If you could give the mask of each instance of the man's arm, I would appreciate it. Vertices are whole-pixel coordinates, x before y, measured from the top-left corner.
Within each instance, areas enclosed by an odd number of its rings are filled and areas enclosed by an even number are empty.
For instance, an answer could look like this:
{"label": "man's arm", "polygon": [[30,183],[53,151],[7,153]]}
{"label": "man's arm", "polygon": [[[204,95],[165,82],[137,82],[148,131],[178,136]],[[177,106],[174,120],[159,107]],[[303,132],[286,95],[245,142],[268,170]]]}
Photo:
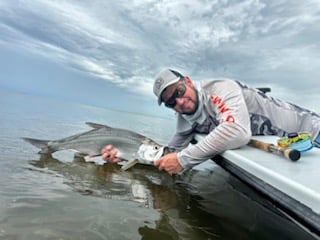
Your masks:
{"label": "man's arm", "polygon": [[217,120],[219,121],[219,125],[214,129],[201,141],[194,145],[189,146],[178,153],[177,157],[180,164],[184,168],[189,168],[226,150],[240,147],[248,143],[251,136],[250,118],[246,103],[242,94],[242,91],[238,84],[230,80],[222,80],[215,84],[215,89],[211,94],[210,89],[205,93],[209,104],[207,107],[208,111],[215,115]]}
{"label": "man's arm", "polygon": [[183,149],[188,146],[191,141],[193,140],[195,133],[190,131],[189,133],[176,133],[171,139],[168,144],[168,147],[173,150],[175,151],[179,151]]}

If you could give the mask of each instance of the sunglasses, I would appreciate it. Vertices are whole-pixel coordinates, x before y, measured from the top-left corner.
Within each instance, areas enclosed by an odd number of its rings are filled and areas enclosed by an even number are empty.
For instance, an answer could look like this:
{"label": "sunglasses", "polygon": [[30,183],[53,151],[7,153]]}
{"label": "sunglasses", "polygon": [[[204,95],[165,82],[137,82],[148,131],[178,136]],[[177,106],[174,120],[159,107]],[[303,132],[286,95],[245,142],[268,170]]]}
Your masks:
{"label": "sunglasses", "polygon": [[183,97],[186,91],[186,84],[183,82],[179,84],[170,98],[166,101],[164,101],[165,106],[169,107],[170,108],[174,108],[176,105],[176,98],[180,98]]}

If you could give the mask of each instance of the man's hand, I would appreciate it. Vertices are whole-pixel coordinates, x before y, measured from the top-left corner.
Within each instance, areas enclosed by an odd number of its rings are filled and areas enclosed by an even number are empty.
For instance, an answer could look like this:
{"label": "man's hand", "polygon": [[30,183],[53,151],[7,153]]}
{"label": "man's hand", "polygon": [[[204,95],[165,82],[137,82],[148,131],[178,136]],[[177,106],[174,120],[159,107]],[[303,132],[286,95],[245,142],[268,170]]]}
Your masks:
{"label": "man's hand", "polygon": [[121,159],[116,156],[118,152],[119,151],[112,146],[114,145],[106,145],[108,146],[104,146],[101,150],[101,155],[102,159],[111,163],[116,163],[122,161],[122,159]]}
{"label": "man's hand", "polygon": [[179,162],[177,158],[177,153],[169,153],[158,159],[154,161],[154,165],[160,170],[164,170],[168,172],[170,174],[174,174],[179,172],[183,170],[183,169]]}

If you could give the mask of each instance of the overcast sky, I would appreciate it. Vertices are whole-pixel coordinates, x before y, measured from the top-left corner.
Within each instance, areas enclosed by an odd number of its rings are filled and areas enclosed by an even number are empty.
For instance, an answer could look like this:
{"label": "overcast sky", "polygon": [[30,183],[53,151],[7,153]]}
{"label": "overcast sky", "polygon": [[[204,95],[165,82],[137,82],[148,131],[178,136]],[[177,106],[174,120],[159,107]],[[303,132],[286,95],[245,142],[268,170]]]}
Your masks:
{"label": "overcast sky", "polygon": [[158,106],[152,92],[152,83],[155,76],[163,68],[170,67],[178,70],[196,80],[223,77],[235,78],[255,87],[267,86],[272,88],[272,96],[285,99],[320,113],[319,96],[320,84],[320,0],[243,0],[179,0],[132,0],[92,0],[88,1],[68,0],[23,0],[0,0],[0,88],[8,88],[30,93],[57,97],[74,101],[115,109],[153,114],[166,114],[172,111]]}

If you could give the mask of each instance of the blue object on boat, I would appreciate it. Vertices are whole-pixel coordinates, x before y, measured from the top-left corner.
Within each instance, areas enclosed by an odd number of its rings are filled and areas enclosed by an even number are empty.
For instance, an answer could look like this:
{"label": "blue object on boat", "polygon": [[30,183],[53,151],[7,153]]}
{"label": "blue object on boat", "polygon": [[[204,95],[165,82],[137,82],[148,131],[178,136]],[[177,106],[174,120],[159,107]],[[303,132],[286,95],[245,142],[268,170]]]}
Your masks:
{"label": "blue object on boat", "polygon": [[310,137],[303,139],[298,140],[300,141],[290,143],[288,147],[289,149],[293,149],[297,150],[301,152],[305,152],[311,150],[313,147],[314,146],[312,142],[311,141]]}

